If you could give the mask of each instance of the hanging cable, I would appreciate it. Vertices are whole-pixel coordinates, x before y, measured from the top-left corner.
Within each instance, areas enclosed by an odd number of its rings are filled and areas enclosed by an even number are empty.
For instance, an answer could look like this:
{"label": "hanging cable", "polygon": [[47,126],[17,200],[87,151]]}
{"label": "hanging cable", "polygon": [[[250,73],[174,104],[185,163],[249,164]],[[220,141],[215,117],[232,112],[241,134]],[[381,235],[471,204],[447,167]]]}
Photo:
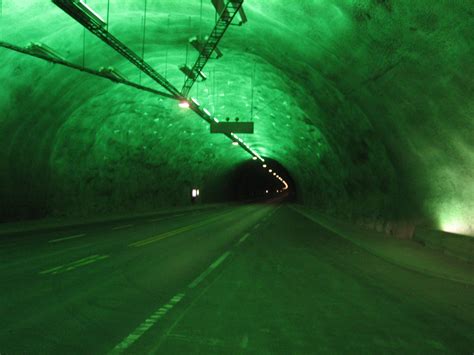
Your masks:
{"label": "hanging cable", "polygon": [[203,10],[203,0],[201,0],[200,11],[200,16],[199,33],[199,39],[201,42],[202,38],[202,26]]}
{"label": "hanging cable", "polygon": [[[86,29],[84,26],[83,31],[83,49],[82,64],[83,68],[85,68],[85,64],[86,46]],[[87,3],[87,0],[84,0],[84,3]]]}
{"label": "hanging cable", "polygon": [[[187,68],[188,64],[189,48],[189,41],[187,41],[186,46],[186,52],[185,65]],[[191,30],[191,22],[192,20],[190,15],[189,20],[189,25],[188,34]],[[186,82],[186,75],[184,78],[184,82]]]}
{"label": "hanging cable", "polygon": [[107,5],[107,23],[106,28],[108,32],[109,30],[109,25],[110,19],[109,21],[110,9],[110,0],[108,0]]}
{"label": "hanging cable", "polygon": [[[144,55],[145,57],[145,48],[146,34],[146,30],[147,10],[147,0],[144,0],[144,8],[143,25],[142,42],[142,46],[141,57],[143,61],[145,60]],[[142,71],[140,71],[139,74],[139,83],[141,84]]]}
{"label": "hanging cable", "polygon": [[[199,29],[199,34],[198,41],[202,41],[202,28],[203,10],[203,0],[201,0],[200,7],[200,12]],[[196,91],[196,96],[198,100],[199,98],[199,90],[200,84],[201,83],[197,82]]]}
{"label": "hanging cable", "polygon": [[213,86],[212,90],[213,96],[214,112],[218,111],[217,110],[217,103],[215,83],[216,83],[216,67],[214,63],[213,70],[213,82],[212,86]]}
{"label": "hanging cable", "polygon": [[[168,59],[169,47],[170,46],[166,45],[165,58],[165,75],[164,73],[165,78],[167,78],[168,64]],[[170,16],[168,13],[167,30],[167,38],[169,38],[170,20]]]}
{"label": "hanging cable", "polygon": [[254,105],[254,88],[255,84],[256,68],[256,60],[254,63],[253,71],[251,79],[251,107],[250,120],[253,121]]}
{"label": "hanging cable", "polygon": [[84,26],[83,31],[83,51],[82,66],[85,67],[85,61],[86,47],[85,49],[86,45],[86,29]]}

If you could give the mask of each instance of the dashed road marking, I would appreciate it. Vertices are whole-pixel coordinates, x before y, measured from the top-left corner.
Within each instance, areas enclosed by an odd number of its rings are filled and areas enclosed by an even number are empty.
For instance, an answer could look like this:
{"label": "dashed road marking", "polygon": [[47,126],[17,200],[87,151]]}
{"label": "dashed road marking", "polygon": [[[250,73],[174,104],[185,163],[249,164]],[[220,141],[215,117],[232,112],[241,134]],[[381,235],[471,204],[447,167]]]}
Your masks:
{"label": "dashed road marking", "polygon": [[200,275],[187,287],[191,288],[195,288],[198,285],[215,269],[229,256],[231,252],[227,251],[222,255],[215,261]]}
{"label": "dashed road marking", "polygon": [[225,216],[229,215],[233,213],[233,211],[220,215],[194,224],[189,225],[167,232],[160,234],[129,244],[129,247],[140,247],[162,240],[167,238],[173,236],[201,227],[221,219]]}
{"label": "dashed road marking", "polygon": [[61,265],[48,269],[39,272],[39,274],[44,275],[50,274],[53,275],[69,271],[71,271],[80,267],[88,265],[101,260],[105,259],[109,257],[109,255],[100,255],[96,254],[96,255],[89,256],[75,261],[67,264]]}
{"label": "dashed road marking", "polygon": [[50,243],[55,243],[68,240],[80,238],[85,236],[87,234],[76,234],[78,235],[74,235],[66,237],[51,240],[47,241]]}
{"label": "dashed road marking", "polygon": [[248,345],[248,336],[249,335],[245,334],[241,341],[240,345],[242,349],[246,349]]}
{"label": "dashed road marking", "polygon": [[123,225],[117,226],[112,228],[112,230],[116,230],[125,229],[133,226],[133,224],[126,224],[128,225]]}
{"label": "dashed road marking", "polygon": [[111,354],[118,354],[123,352],[139,339],[144,333],[158,322],[162,317],[185,297],[185,293],[179,293],[169,300],[168,303],[158,309],[153,313],[143,322],[131,333],[124,339],[112,349]]}
{"label": "dashed road marking", "polygon": [[170,216],[162,217],[151,219],[148,220],[151,222],[155,222],[171,219],[177,217],[183,216],[186,214],[182,213],[184,214],[179,214]]}
{"label": "dashed road marking", "polygon": [[236,245],[238,246],[239,245],[245,241],[250,235],[250,233],[246,233],[237,243]]}

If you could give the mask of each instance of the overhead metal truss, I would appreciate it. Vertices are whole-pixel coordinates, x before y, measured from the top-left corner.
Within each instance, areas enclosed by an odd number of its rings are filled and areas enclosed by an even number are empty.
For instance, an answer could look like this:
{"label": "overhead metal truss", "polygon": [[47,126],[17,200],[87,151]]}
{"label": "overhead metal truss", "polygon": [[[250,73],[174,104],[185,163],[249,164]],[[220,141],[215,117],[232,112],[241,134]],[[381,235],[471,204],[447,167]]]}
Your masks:
{"label": "overhead metal truss", "polygon": [[38,51],[38,45],[30,45],[26,48],[17,46],[6,42],[0,41],[0,47],[31,56],[56,64],[64,66],[96,76],[110,80],[117,83],[133,87],[140,90],[145,91],[168,98],[177,99],[174,95],[157,90],[152,88],[137,84],[117,75],[113,75],[110,68],[103,68],[96,70],[72,63],[63,59],[59,56],[43,51]]}
{"label": "overhead metal truss", "polygon": [[184,99],[179,90],[175,87],[165,78],[156,71],[146,62],[142,58],[109,32],[108,31],[105,21],[88,7],[80,0],[52,0],[54,4],[55,4],[107,44],[119,53],[134,65],[178,99]]}
{"label": "overhead metal truss", "polygon": [[[77,21],[133,64],[140,70],[168,91],[171,97],[178,100],[189,102],[189,108],[210,124],[217,121],[213,119],[207,110],[203,109],[195,100],[190,100],[184,95],[174,86],[156,71],[146,62],[129,48],[110,33],[108,32],[106,22],[81,0],[53,0],[51,1]],[[229,0],[226,6],[232,15],[231,18],[225,15],[220,17],[227,18],[226,30],[241,7],[244,0]],[[237,144],[251,155],[262,161],[265,160],[233,133],[223,134]],[[221,33],[224,23],[222,23],[216,33]],[[103,73],[101,73],[103,77],[111,78]],[[213,50],[217,46],[218,40],[214,45]],[[207,58],[212,54],[212,50]]]}
{"label": "overhead metal truss", "polygon": [[[194,66],[190,70],[190,75],[187,75],[181,93],[183,96],[187,97],[192,87],[198,78],[202,78],[203,72],[203,68],[211,57],[217,46],[235,17],[240,11],[244,0],[228,0],[224,7],[221,8],[215,4],[219,17],[211,33],[207,38],[207,41],[199,46],[199,54]],[[218,54],[219,57],[220,50]]]}

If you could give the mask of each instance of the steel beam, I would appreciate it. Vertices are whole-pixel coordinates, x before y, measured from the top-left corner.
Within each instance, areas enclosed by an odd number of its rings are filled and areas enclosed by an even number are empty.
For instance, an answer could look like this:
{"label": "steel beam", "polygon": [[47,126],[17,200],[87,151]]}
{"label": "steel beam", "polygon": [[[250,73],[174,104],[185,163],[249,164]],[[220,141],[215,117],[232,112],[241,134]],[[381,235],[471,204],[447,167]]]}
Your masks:
{"label": "steel beam", "polygon": [[239,12],[242,6],[244,0],[228,0],[224,8],[223,5],[216,6],[219,16],[214,28],[200,51],[197,59],[191,71],[194,75],[187,75],[185,82],[181,91],[181,95],[187,97],[192,87],[208,61],[222,38],[235,17]]}
{"label": "steel beam", "polygon": [[72,69],[76,70],[113,81],[113,82],[129,86],[161,96],[172,99],[178,99],[173,95],[159,91],[155,89],[143,86],[130,81],[109,75],[107,72],[96,70],[78,65],[59,58],[52,57],[38,52],[31,51],[31,49],[27,48],[20,47],[6,42],[0,41],[0,46],[7,49],[34,57],[56,64],[68,67]]}
{"label": "steel beam", "polygon": [[110,46],[134,65],[178,99],[185,99],[185,97],[181,94],[177,88],[155,70],[137,54],[134,52],[107,30],[106,25],[101,19],[98,19],[82,9],[78,4],[84,4],[79,0],[52,0],[54,4],[55,4],[104,42]]}

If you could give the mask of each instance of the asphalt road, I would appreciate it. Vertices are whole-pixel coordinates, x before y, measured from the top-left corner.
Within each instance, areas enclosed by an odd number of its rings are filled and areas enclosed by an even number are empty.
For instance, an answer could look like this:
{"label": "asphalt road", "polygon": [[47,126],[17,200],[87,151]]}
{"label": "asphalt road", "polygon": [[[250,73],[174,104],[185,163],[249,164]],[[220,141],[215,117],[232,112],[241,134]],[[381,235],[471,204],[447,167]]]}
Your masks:
{"label": "asphalt road", "polygon": [[259,204],[115,223],[0,238],[0,322],[0,354],[97,354],[116,353],[149,354],[464,354],[474,353],[474,288],[404,269],[368,253],[304,217],[286,205]]}

